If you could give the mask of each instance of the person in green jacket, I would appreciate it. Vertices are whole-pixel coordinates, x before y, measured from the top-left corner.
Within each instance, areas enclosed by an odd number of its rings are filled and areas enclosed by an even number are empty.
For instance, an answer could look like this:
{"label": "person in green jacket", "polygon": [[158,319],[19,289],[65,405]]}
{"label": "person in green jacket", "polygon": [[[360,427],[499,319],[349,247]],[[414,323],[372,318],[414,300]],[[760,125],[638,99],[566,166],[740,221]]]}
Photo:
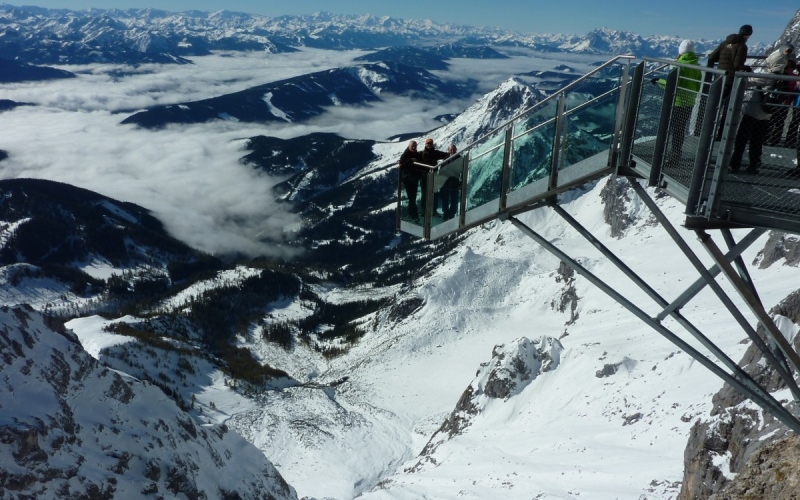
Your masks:
{"label": "person in green jacket", "polygon": [[[699,68],[678,66],[678,80],[674,106],[672,110],[670,130],[671,134],[671,148],[670,159],[674,161],[680,160],[687,127],[702,84],[702,73]],[[679,47],[679,55],[676,61],[684,65],[699,66],[698,58],[695,52],[695,43],[690,40],[683,40]],[[658,81],[662,85],[666,83],[663,79]]]}

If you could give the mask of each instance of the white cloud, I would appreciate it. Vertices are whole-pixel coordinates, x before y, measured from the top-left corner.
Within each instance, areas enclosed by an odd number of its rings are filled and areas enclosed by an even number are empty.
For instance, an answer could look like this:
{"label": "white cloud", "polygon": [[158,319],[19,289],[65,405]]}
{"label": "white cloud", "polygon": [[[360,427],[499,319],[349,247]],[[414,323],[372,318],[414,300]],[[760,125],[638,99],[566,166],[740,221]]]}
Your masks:
{"label": "white cloud", "polygon": [[[132,111],[150,106],[204,99],[311,72],[348,65],[365,51],[305,50],[294,54],[222,53],[196,58],[191,65],[143,65],[136,68],[118,65],[61,66],[80,75],[75,79],[2,85],[4,98],[38,104],[34,107],[20,107],[0,115],[4,132],[0,139],[0,148],[8,151],[11,157],[0,164],[0,178],[28,177],[49,179],[76,185],[120,200],[133,202],[153,211],[175,237],[215,255],[231,252],[290,256],[300,250],[286,247],[286,230],[298,227],[300,219],[274,200],[271,188],[279,181],[238,162],[246,153],[243,139],[262,134],[286,139],[314,132],[333,132],[347,138],[382,140],[396,134],[426,131],[441,125],[432,118],[440,114],[460,112],[473,102],[475,98],[441,104],[383,95],[383,101],[364,107],[332,107],[327,114],[302,124],[278,124],[262,125],[220,121],[207,124],[173,126],[155,132],[118,124]],[[509,60],[453,60],[451,78],[477,78],[487,90],[517,71],[529,71],[538,65],[554,65],[530,57],[516,57]]]}

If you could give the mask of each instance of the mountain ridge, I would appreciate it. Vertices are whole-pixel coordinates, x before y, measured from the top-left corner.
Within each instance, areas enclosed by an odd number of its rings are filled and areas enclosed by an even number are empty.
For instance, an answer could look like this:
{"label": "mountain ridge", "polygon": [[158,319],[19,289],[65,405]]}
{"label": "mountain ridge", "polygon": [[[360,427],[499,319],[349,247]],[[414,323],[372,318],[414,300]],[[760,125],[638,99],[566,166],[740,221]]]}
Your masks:
{"label": "mountain ridge", "polygon": [[[0,57],[36,64],[83,64],[95,62],[140,63],[150,62],[186,64],[189,58],[222,50],[258,50],[270,53],[289,52],[303,47],[338,49],[439,45],[453,43],[493,47],[524,47],[551,52],[584,53],[611,55],[626,54],[672,58],[681,38],[667,36],[640,36],[633,33],[600,28],[583,36],[569,35],[525,34],[494,28],[441,24],[426,20],[409,20],[370,16],[348,16],[325,13],[311,15],[268,17],[226,11],[212,12],[188,11],[176,13],[151,9],[93,9],[85,11],[23,7],[0,3]],[[722,40],[696,40],[699,52],[710,51]],[[764,51],[762,47],[755,46],[750,52]]]}

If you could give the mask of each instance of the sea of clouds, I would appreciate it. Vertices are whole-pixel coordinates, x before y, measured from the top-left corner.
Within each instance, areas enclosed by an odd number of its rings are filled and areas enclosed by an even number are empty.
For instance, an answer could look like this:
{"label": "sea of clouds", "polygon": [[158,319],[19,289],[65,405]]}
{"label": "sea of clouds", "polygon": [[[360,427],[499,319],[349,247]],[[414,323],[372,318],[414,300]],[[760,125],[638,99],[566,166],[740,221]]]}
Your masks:
{"label": "sea of clouds", "polygon": [[248,138],[262,134],[286,139],[314,132],[333,132],[347,138],[381,140],[400,134],[428,131],[442,124],[433,118],[444,113],[457,113],[468,107],[475,99],[517,73],[553,68],[560,61],[528,53],[501,60],[452,59],[450,70],[434,72],[442,79],[477,80],[479,89],[475,96],[460,101],[442,102],[415,100],[401,96],[382,96],[382,101],[366,107],[333,107],[326,114],[308,122],[265,125],[222,120],[206,124],[176,125],[155,131],[119,123],[130,114],[146,107],[205,99],[312,72],[350,65],[363,51],[333,51],[307,49],[296,53],[226,52],[195,58],[188,65],[75,65],[59,66],[79,75],[73,79],[0,85],[2,98],[31,104],[0,114],[3,131],[0,148],[10,154],[0,165],[0,178],[42,178],[68,183],[123,201],[132,202],[151,210],[174,236],[199,249],[216,255],[237,254],[291,257],[303,250],[291,244],[292,234],[302,223],[298,215],[276,200],[271,188],[284,179],[272,177],[240,162]]}

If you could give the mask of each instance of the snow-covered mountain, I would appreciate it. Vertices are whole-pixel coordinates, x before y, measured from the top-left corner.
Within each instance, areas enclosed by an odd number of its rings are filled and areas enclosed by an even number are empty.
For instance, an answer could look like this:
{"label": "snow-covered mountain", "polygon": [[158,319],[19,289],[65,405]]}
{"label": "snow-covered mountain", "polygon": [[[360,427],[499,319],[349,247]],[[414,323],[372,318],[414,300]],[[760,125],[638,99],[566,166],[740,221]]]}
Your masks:
{"label": "snow-covered mountain", "polygon": [[[87,350],[108,366],[156,385],[202,423],[225,423],[259,448],[301,496],[312,498],[511,498],[674,498],[695,482],[683,480],[684,452],[693,428],[727,429],[709,418],[720,382],[508,225],[495,223],[440,242],[426,243],[393,233],[392,201],[396,175],[392,167],[404,144],[350,141],[330,135],[285,141],[253,137],[246,160],[253,166],[290,177],[276,195],[292,200],[307,222],[298,235],[311,250],[295,264],[245,261],[169,288],[154,299],[131,304],[117,318],[81,317],[67,323]],[[608,179],[562,197],[562,205],[623,256],[674,295],[695,278],[622,181]],[[439,143],[467,144],[541,98],[541,91],[513,78],[477,102],[448,125],[431,133]],[[775,305],[793,291],[792,239],[766,239],[745,257],[762,265],[753,271],[754,282],[767,284],[761,299]],[[591,247],[545,210],[523,215],[523,220],[573,251],[594,272],[608,271]],[[85,231],[107,221],[129,224],[145,215],[139,209],[78,191],[51,189],[50,202],[62,205],[61,213],[70,221],[68,198],[99,200],[109,213],[77,225]],[[713,455],[693,441],[694,477],[715,477],[713,485],[725,485],[727,471],[740,470],[743,459],[717,444]],[[689,308],[726,348],[744,354],[745,349],[720,307],[706,296]],[[3,283],[6,291],[55,289],[59,276],[26,276]],[[12,304],[26,299],[39,310],[58,296],[52,293],[10,297]],[[24,223],[26,206],[11,203],[5,217],[22,216],[17,226],[7,224],[7,236]],[[107,262],[106,275],[125,279],[127,261]],[[679,219],[682,207],[666,196],[658,200],[668,214]],[[16,238],[2,240],[8,255],[19,255]],[[788,337],[797,339],[795,323],[786,320],[782,325]],[[627,289],[621,277],[611,278],[618,289]],[[776,318],[795,316],[776,308]],[[12,385],[20,395],[21,379]],[[727,435],[728,447],[739,446]],[[229,338],[234,349],[222,349]],[[261,365],[246,361],[251,354]]]}
{"label": "snow-covered mountain", "polygon": [[[256,172],[282,177],[271,193],[303,218],[291,241],[307,251],[293,260],[263,257],[212,259],[165,236],[147,209],[51,181],[7,180],[0,184],[0,252],[2,264],[0,332],[4,332],[0,417],[42,430],[43,413],[72,426],[74,441],[56,439],[28,448],[31,434],[8,434],[0,448],[1,471],[0,490],[40,492],[50,477],[41,460],[63,457],[55,482],[77,469],[76,482],[110,491],[195,497],[261,498],[249,485],[260,484],[262,496],[293,498],[268,463],[239,434],[261,451],[300,498],[346,500],[500,498],[518,500],[567,498],[665,500],[741,498],[757,484],[765,498],[788,499],[797,492],[796,436],[728,388],[697,363],[507,223],[496,222],[431,243],[394,232],[395,163],[405,143],[355,140],[332,134],[313,134],[289,139],[256,135],[241,141],[241,161]],[[669,299],[683,292],[697,276],[624,179],[605,178],[559,196],[560,205]],[[798,238],[771,232],[743,254],[760,297],[786,338],[800,348],[797,283]],[[511,77],[441,128],[427,132],[442,147],[451,142],[463,147],[541,99],[555,81],[568,81],[573,73],[567,66],[531,75],[535,84]],[[745,336],[711,293],[702,292],[681,312],[767,384],[779,400],[792,397],[743,340]],[[559,217],[545,207],[519,217],[654,316],[661,312]],[[151,455],[177,461],[155,438],[177,446],[175,453],[198,458],[182,473],[147,465]],[[656,190],[649,192],[673,222],[683,221],[683,206]],[[69,367],[72,377],[64,392],[49,373],[52,366]],[[37,311],[49,311],[67,320],[65,332],[53,333],[44,327],[54,322]],[[145,292],[116,308],[107,292],[134,293]],[[125,405],[114,389],[127,386],[135,396]],[[182,134],[191,128],[176,126],[148,134]],[[711,264],[693,237],[686,238],[707,266]],[[598,78],[592,88],[605,89],[610,79]],[[233,490],[228,480],[250,477]]]}
{"label": "snow-covered mountain", "polygon": [[56,321],[24,306],[0,307],[0,348],[2,352],[2,383],[0,387],[0,490],[5,498],[63,499],[68,498],[136,498],[159,497],[220,499],[243,498],[270,500],[295,500],[297,495],[260,451],[224,425],[201,425],[166,396],[159,388],[103,366],[88,354],[75,336]]}
{"label": "snow-covered mountain", "polygon": [[[439,50],[441,57],[486,57],[486,49],[468,50],[462,47],[527,47],[542,51],[615,55],[621,53],[672,58],[681,39],[667,36],[642,37],[630,32],[599,29],[582,36],[573,35],[525,34],[492,28],[434,23],[428,20],[410,20],[371,16],[345,16],[322,12],[313,15],[268,17],[226,11],[212,12],[189,11],[173,12],[150,9],[107,10],[93,9],[83,11],[16,6],[0,4],[0,58],[13,59],[35,64],[82,64],[94,62],[139,63],[147,62],[188,63],[187,57],[207,54],[213,50],[231,50],[285,52],[300,47],[332,49],[389,47],[394,46],[444,46],[455,43],[461,48],[454,52]],[[719,39],[697,40],[698,52],[706,52],[718,45]],[[762,53],[764,47],[751,47],[751,52]],[[723,38],[726,34],[709,34]]]}
{"label": "snow-covered mountain", "polygon": [[463,98],[469,95],[470,89],[458,84],[444,81],[424,69],[391,62],[382,62],[328,70],[308,74],[255,87],[234,93],[194,102],[160,106],[136,113],[124,119],[122,124],[133,124],[150,128],[160,128],[172,123],[199,123],[215,120],[230,120],[246,122],[265,122],[276,121],[287,123],[304,121],[323,114],[329,106],[359,106],[379,101],[382,95],[402,95],[418,99],[442,100]]}

